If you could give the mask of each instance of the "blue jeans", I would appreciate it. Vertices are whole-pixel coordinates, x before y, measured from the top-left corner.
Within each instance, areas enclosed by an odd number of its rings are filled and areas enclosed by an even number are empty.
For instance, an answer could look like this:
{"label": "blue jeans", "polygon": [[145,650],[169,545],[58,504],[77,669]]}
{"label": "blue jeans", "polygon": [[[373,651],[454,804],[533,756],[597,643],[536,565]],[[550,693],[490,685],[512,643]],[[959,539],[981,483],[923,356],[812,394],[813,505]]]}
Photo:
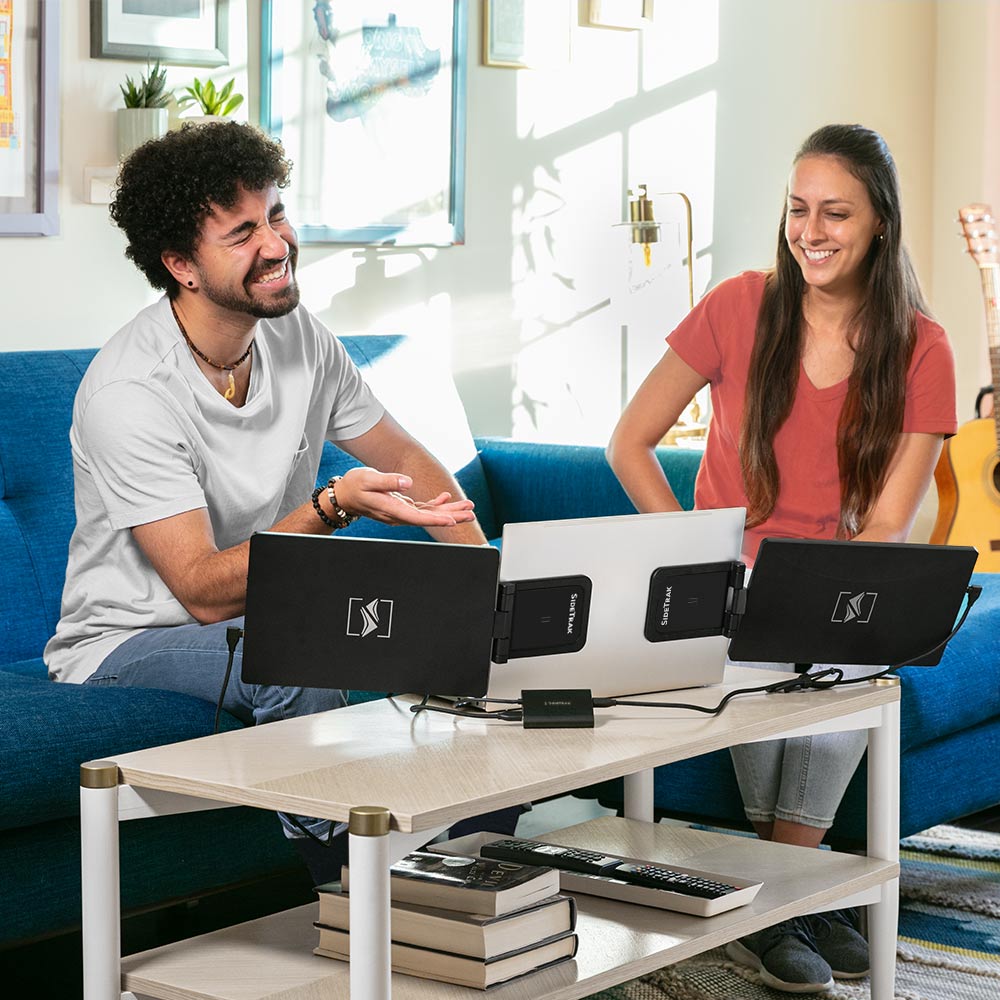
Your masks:
{"label": "blue jeans", "polygon": [[[217,704],[228,660],[227,627],[243,627],[243,617],[208,625],[195,624],[146,630],[128,639],[107,656],[96,671],[85,683],[95,685],[154,688],[184,693]],[[223,705],[224,709],[246,725],[256,725],[340,708],[346,704],[345,692],[335,689],[248,684],[242,680],[242,645],[236,651]],[[293,817],[278,813],[287,837],[296,838],[310,835],[325,840],[346,830],[346,824],[332,824],[329,820],[307,817]],[[461,822],[478,829],[512,832],[522,807],[513,807]]]}
{"label": "blue jeans", "polygon": [[[754,822],[770,823],[777,819],[824,829],[832,826],[836,811],[866,748],[867,738],[866,729],[762,742],[732,747],[731,754],[747,817]],[[867,666],[839,666],[847,677],[874,673],[879,668]],[[745,663],[742,666],[789,671],[791,664]],[[829,665],[817,664],[815,670]]]}
{"label": "blue jeans", "polygon": [[[208,625],[195,624],[146,630],[128,639],[106,657],[86,684],[163,689],[192,695],[217,705],[228,659],[227,627],[243,627],[243,617]],[[342,707],[346,704],[344,691],[328,689],[249,684],[242,681],[242,645],[236,651],[222,708],[246,725],[254,725],[321,712]],[[291,817],[278,813],[287,837],[304,836],[299,824],[321,839],[330,837],[331,821],[306,817]],[[346,825],[339,823],[338,833]]]}

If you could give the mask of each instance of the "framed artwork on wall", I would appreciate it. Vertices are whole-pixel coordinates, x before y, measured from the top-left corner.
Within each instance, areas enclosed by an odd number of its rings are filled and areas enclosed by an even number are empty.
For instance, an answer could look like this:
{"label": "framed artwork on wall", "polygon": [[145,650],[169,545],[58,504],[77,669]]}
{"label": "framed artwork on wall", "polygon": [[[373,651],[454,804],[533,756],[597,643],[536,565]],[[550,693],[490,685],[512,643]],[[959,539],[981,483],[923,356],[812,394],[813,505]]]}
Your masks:
{"label": "framed artwork on wall", "polygon": [[587,22],[590,26],[629,30],[641,29],[649,26],[654,16],[654,0],[589,0]]}
{"label": "framed artwork on wall", "polygon": [[228,0],[91,0],[91,57],[154,61],[170,64],[209,66],[225,65],[228,61]]}
{"label": "framed artwork on wall", "polygon": [[482,60],[484,65],[512,68],[529,68],[527,37],[525,18],[525,0],[483,0],[482,20],[483,36],[483,47]]}
{"label": "framed artwork on wall", "polygon": [[441,246],[464,242],[464,223],[467,0],[407,0],[406,4],[381,0],[263,0],[260,120],[262,128],[281,141],[294,166],[291,184],[283,197],[301,243]]}
{"label": "framed artwork on wall", "polygon": [[59,0],[0,0],[0,235],[22,236],[53,235],[59,233],[58,204],[59,149]]}
{"label": "framed artwork on wall", "polygon": [[530,3],[526,0],[482,0],[482,64],[488,66],[520,69],[525,68],[543,68],[566,64],[569,60],[570,42],[570,11],[568,0],[549,0],[545,3]]}

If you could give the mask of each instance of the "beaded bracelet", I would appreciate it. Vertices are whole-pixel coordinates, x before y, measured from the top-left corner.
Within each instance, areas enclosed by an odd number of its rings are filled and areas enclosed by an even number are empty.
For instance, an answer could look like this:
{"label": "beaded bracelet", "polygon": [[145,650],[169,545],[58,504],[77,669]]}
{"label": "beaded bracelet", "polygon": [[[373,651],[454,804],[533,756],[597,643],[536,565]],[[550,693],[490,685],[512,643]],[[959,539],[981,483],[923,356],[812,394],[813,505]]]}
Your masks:
{"label": "beaded bracelet", "polygon": [[344,526],[336,522],[329,517],[322,508],[319,501],[319,496],[326,487],[317,487],[312,494],[312,503],[315,510],[322,522],[331,528],[336,529]]}
{"label": "beaded bracelet", "polygon": [[343,477],[338,475],[330,478],[326,487],[328,498],[333,508],[335,516],[342,522],[338,527],[347,527],[361,516],[355,513],[349,513],[341,507],[336,498],[335,489],[336,485]]}

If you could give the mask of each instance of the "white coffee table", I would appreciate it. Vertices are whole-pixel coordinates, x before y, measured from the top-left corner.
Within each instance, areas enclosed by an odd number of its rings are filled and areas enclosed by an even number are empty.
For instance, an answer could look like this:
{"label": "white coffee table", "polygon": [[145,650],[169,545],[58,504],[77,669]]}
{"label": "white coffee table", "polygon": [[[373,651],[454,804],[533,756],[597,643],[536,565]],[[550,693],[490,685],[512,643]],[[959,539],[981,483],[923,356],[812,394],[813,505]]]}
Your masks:
{"label": "white coffee table", "polygon": [[[734,699],[719,718],[672,710],[633,708],[600,711],[593,730],[525,730],[516,725],[413,713],[402,699],[386,700],[91,762],[81,769],[81,807],[85,1000],[118,1000],[123,991],[170,1000],[281,1000],[471,997],[479,992],[389,973],[388,865],[460,819],[624,775],[626,819],[606,817],[550,834],[548,840],[765,881],[752,904],[706,919],[591,897],[578,897],[580,947],[576,959],[491,991],[500,1000],[583,997],[793,916],[843,905],[869,905],[873,1000],[892,1000],[898,903],[899,685],[891,679],[837,690]],[[117,832],[119,820],[239,804],[352,822],[352,952],[365,958],[348,965],[313,955],[315,903],[130,957],[120,959]],[[844,729],[867,729],[869,742],[868,851],[866,857],[800,848],[652,823],[652,767],[741,743]],[[715,704],[725,690],[776,680],[775,673],[729,667],[724,686],[672,694],[668,700]]]}

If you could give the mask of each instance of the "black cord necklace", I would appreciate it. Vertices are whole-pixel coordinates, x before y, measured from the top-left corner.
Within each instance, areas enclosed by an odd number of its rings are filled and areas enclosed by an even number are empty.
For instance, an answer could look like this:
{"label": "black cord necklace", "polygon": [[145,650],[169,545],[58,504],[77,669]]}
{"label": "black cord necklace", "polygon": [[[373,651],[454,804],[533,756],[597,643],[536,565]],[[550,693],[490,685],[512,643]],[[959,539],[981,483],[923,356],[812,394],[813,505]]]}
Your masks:
{"label": "black cord necklace", "polygon": [[235,396],[236,388],[233,371],[241,365],[250,357],[255,341],[251,342],[242,356],[230,364],[222,364],[208,357],[193,343],[177,313],[172,300],[170,304],[173,315],[186,342],[192,351],[200,358],[211,366],[228,373],[229,381],[228,386],[223,394],[225,399],[229,401]]}

